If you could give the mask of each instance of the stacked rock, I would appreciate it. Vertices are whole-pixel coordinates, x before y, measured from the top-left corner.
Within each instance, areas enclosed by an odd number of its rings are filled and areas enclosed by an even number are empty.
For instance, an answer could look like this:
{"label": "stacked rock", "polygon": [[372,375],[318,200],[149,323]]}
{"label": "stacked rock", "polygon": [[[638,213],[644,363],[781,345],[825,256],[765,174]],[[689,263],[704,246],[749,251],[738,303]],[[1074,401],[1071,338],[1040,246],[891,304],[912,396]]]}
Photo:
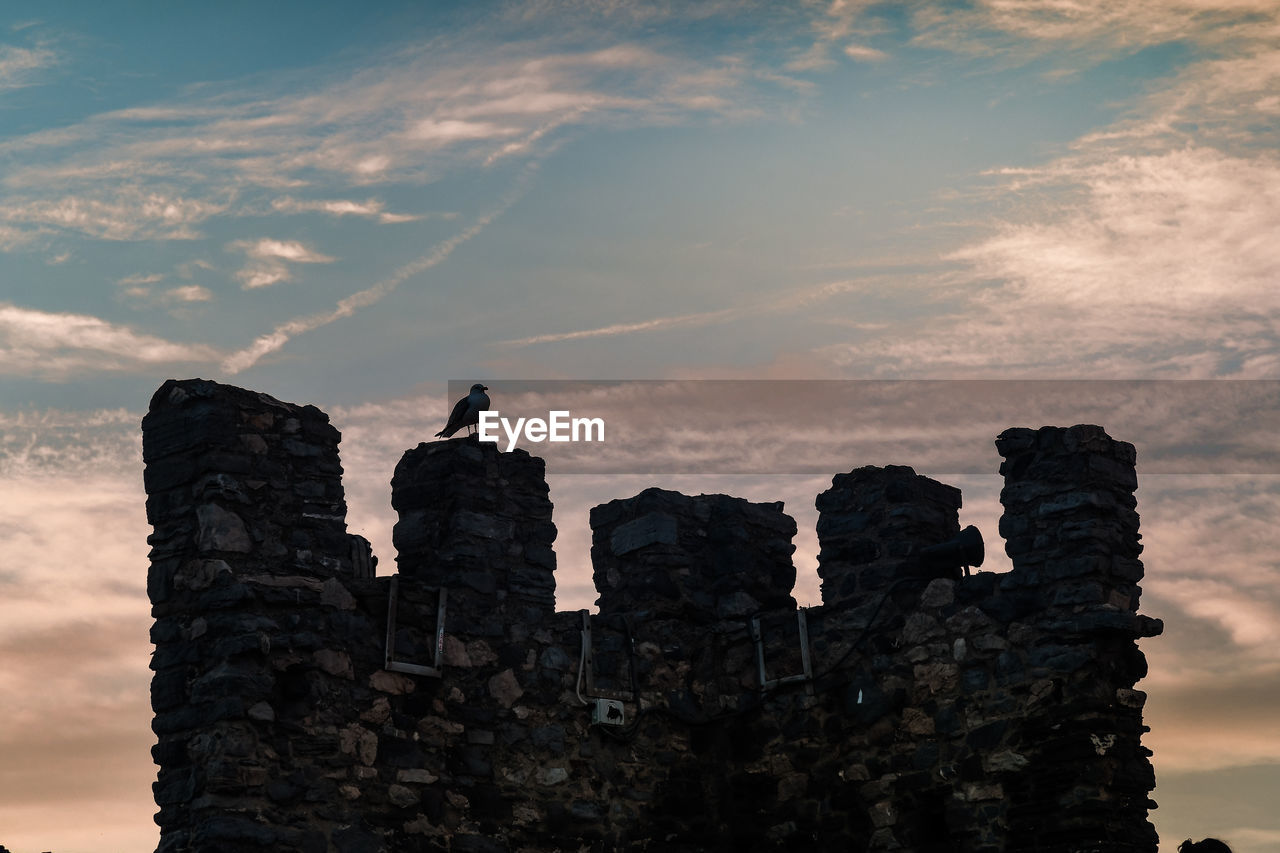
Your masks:
{"label": "stacked rock", "polygon": [[393,533],[400,576],[449,589],[450,624],[466,634],[500,636],[509,622],[535,626],[554,613],[556,558],[552,547],[556,534],[543,460],[519,449],[503,453],[495,443],[480,442],[473,437],[421,444],[403,455],[392,479],[392,506],[400,514]]}
{"label": "stacked rock", "polygon": [[830,605],[861,602],[905,577],[921,576],[920,586],[926,582],[919,550],[948,540],[959,532],[958,511],[962,503],[960,490],[915,473],[911,467],[893,465],[884,467],[867,466],[833,477],[832,487],[818,496],[815,504],[820,513],[817,529],[820,547],[818,575],[822,578],[823,603]]}
{"label": "stacked rock", "polygon": [[593,531],[592,558],[601,614],[632,613],[650,618],[681,618],[697,623],[745,617],[760,610],[796,607],[791,593],[796,577],[792,559],[796,522],[782,511],[782,502],[758,503],[724,495],[687,496],[653,487],[632,498],[593,507],[590,518]]}
{"label": "stacked rock", "polygon": [[[148,518],[154,528],[148,588],[153,607],[153,728],[160,739],[153,752],[160,769],[155,788],[162,850],[303,850],[325,839],[317,824],[316,803],[336,796],[337,782],[313,771],[322,758],[345,762],[334,725],[352,704],[353,649],[376,631],[354,616],[356,601],[349,589],[353,548],[345,528],[345,503],[337,447],[339,435],[319,408],[286,404],[268,396],[199,379],[167,382],[156,392],[142,426]],[[305,755],[290,740],[304,734],[309,740]]]}
{"label": "stacked rock", "polygon": [[[1031,843],[1050,819],[1059,827],[1058,843],[1065,846],[1093,843],[1100,837],[1114,838],[1113,850],[1154,850],[1155,832],[1145,818],[1154,776],[1141,742],[1144,693],[1131,688],[1147,672],[1146,661],[1134,640],[1160,634],[1162,622],[1136,613],[1143,570],[1136,504],[1135,447],[1113,439],[1099,426],[1079,425],[1068,428],[1008,429],[997,438],[1005,484],[1000,497],[1005,509],[999,525],[1015,570],[1000,579],[1000,595],[1022,602],[1027,611],[1008,629],[1021,648],[1018,655],[1006,652],[1006,679],[1030,682],[1032,692],[1053,695],[1058,714],[1029,733],[1037,747],[1026,754],[1032,768],[1010,802],[1010,844]],[[1047,772],[1054,767],[1073,766],[1075,775]]]}

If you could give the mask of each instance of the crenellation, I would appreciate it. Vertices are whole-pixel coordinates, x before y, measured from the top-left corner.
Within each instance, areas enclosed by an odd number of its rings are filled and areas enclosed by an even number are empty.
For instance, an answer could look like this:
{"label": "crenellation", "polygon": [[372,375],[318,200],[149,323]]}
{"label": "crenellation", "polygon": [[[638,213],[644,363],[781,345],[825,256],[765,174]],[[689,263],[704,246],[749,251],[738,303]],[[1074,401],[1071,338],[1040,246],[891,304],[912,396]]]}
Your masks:
{"label": "crenellation", "polygon": [[817,529],[820,548],[818,573],[822,580],[823,605],[840,606],[881,592],[892,586],[903,587],[911,577],[921,577],[922,586],[930,576],[921,573],[919,550],[948,540],[959,532],[958,515],[962,497],[956,488],[917,474],[911,467],[890,465],[885,467],[866,466],[833,478],[832,487],[818,496],[815,504],[821,513]]}
{"label": "crenellation", "polygon": [[591,510],[593,534],[592,559],[600,613],[644,613],[649,618],[670,618],[709,622],[744,617],[760,611],[796,607],[791,592],[796,578],[791,559],[796,525],[779,502],[760,504],[724,495],[689,496],[652,487],[627,500],[616,500]]}
{"label": "crenellation", "polygon": [[1155,834],[1146,818],[1154,779],[1141,736],[1145,662],[1134,640],[1159,634],[1161,623],[1136,612],[1141,578],[1132,447],[1094,427],[1007,430],[997,441],[1006,478],[1001,528],[1014,571],[965,574],[920,552],[957,536],[960,491],[899,466],[855,468],[818,497],[823,606],[799,609],[792,596],[795,523],[779,504],[651,489],[591,510],[599,613],[554,611],[555,529],[542,459],[464,438],[422,444],[406,453],[392,478],[398,574],[376,577],[367,541],[346,533],[337,433],[320,411],[202,380],[162,385],[143,424],[152,554],[154,755],[162,851],[638,851],[913,850],[1155,853]]}
{"label": "crenellation", "polygon": [[555,529],[543,461],[522,451],[501,454],[473,439],[422,444],[404,455],[392,480],[392,506],[400,515],[393,534],[400,574],[450,589],[450,606],[456,618],[469,621],[472,631],[497,630],[507,623],[534,624],[554,613]]}

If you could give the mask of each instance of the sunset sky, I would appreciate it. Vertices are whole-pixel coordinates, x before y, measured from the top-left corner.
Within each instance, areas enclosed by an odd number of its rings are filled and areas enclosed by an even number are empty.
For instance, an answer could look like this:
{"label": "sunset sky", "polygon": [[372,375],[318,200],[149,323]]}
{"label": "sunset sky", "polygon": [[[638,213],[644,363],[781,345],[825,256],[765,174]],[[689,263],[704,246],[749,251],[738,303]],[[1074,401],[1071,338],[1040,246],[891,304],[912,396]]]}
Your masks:
{"label": "sunset sky", "polygon": [[372,539],[384,573],[394,568],[388,481],[399,454],[440,429],[455,388],[484,380],[498,408],[530,391],[515,380],[665,380],[572,387],[573,402],[646,427],[646,444],[614,440],[606,469],[548,455],[559,550],[558,607],[591,607],[588,507],[653,486],[783,501],[799,523],[797,599],[818,604],[813,499],[839,470],[901,463],[965,489],[961,522],[978,524],[1001,571],[996,436],[1004,427],[1096,422],[1137,447],[1146,567],[1142,612],[1166,620],[1165,636],[1144,642],[1161,853],[1188,837],[1221,836],[1239,853],[1280,852],[1280,451],[1280,363],[1280,3],[1257,0],[977,0],[965,3],[535,0],[525,3],[315,2],[7,2],[0,17],[0,842],[14,853],[145,853],[154,849],[146,540],[139,420],[164,379],[203,376],[324,408],[342,432],[350,529]]}

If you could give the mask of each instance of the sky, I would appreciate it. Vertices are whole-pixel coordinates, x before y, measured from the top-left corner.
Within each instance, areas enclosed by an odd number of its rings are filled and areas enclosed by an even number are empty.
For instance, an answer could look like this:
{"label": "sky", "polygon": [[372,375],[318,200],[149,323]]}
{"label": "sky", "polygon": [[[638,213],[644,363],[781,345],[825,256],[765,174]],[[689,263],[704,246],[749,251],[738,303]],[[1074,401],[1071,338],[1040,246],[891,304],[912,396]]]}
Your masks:
{"label": "sky", "polygon": [[[966,3],[536,0],[524,3],[312,2],[171,4],[6,1],[0,13],[0,841],[14,853],[154,850],[146,552],[139,420],[164,379],[200,376],[323,407],[341,431],[350,530],[369,536],[386,572],[393,564],[388,480],[400,454],[440,429],[455,386],[485,381],[498,408],[521,380],[611,380],[573,399],[648,425],[645,443],[610,443],[609,466],[547,455],[559,531],[558,607],[591,607],[588,508],[654,486],[783,501],[799,523],[797,599],[818,604],[813,499],[837,472],[868,464],[904,464],[965,489],[961,520],[985,530],[991,569],[1001,571],[996,436],[1004,427],[1097,422],[1136,446],[1146,567],[1142,611],[1165,620],[1165,636],[1143,642],[1161,847],[1215,834],[1243,853],[1280,852],[1280,561],[1280,458],[1273,446],[1280,362],[1280,4],[1258,0],[976,0]],[[805,398],[790,419],[747,416],[806,379],[840,399]],[[688,398],[720,401],[689,416]]]}

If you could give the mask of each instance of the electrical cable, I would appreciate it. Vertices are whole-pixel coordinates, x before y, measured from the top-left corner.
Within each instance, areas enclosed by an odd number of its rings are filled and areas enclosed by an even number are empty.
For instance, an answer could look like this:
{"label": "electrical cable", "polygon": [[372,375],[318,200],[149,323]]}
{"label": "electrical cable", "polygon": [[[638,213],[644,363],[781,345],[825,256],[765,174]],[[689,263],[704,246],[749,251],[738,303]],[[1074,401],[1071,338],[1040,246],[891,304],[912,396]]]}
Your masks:
{"label": "electrical cable", "polygon": [[587,628],[590,616],[589,612],[585,609],[580,611],[583,619],[583,626],[580,630],[580,654],[575,691],[577,697],[583,706],[591,705],[583,696],[581,691],[587,656]]}

